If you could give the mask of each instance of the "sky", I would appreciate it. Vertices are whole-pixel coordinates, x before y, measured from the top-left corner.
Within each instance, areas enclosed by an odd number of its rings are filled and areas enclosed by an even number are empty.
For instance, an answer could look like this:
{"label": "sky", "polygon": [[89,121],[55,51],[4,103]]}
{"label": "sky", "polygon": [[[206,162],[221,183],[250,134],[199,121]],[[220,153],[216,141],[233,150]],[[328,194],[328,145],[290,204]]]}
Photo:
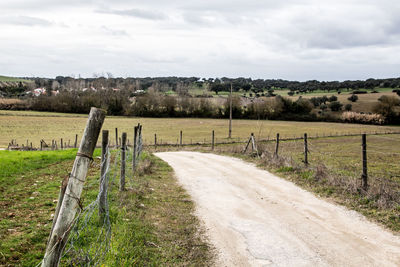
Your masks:
{"label": "sky", "polygon": [[57,76],[92,77],[110,72],[115,77],[193,76],[198,77],[245,77],[269,79],[306,80],[349,80],[377,78],[400,77],[400,1],[396,0],[184,0],[84,0],[0,0],[0,75],[24,77],[53,77]]}

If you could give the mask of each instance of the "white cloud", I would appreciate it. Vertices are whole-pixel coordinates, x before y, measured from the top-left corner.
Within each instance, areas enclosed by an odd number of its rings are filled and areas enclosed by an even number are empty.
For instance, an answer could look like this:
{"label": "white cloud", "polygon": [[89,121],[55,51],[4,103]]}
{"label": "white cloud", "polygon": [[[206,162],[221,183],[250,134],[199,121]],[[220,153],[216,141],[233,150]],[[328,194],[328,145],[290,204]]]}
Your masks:
{"label": "white cloud", "polygon": [[116,76],[159,76],[172,75],[212,77],[218,76],[266,78],[341,80],[397,76],[400,63],[400,23],[398,16],[400,2],[387,0],[332,0],[320,1],[314,0],[290,1],[229,0],[203,1],[197,0],[177,1],[151,0],[145,1],[109,0],[2,0],[0,4],[0,49],[2,53],[0,60],[0,74],[23,76],[30,75],[49,76],[79,74],[90,77],[94,72],[111,72]]}

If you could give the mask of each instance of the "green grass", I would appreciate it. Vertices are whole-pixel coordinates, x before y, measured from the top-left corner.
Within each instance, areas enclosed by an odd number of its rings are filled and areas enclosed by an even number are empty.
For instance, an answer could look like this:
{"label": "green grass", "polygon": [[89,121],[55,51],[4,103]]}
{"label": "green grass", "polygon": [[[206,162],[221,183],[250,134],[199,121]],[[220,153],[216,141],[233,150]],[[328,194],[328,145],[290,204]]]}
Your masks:
{"label": "green grass", "polygon": [[18,78],[13,77],[3,76],[0,75],[0,82],[31,82],[31,80]]}
{"label": "green grass", "polygon": [[[131,170],[127,170],[127,192],[118,192],[118,175],[110,184],[109,201],[112,232],[111,241],[111,248],[102,261],[103,266],[168,266],[207,265],[211,260],[210,250],[199,234],[199,223],[193,213],[194,206],[186,192],[177,184],[170,167],[165,163],[148,153],[144,153],[134,179]],[[46,242],[52,223],[51,215],[54,211],[61,181],[71,170],[76,150],[67,151],[31,152],[16,152],[0,151],[2,167],[8,164],[21,165],[21,161],[27,166],[10,169],[2,173],[0,200],[0,235],[2,239],[0,243],[0,266],[34,266],[41,261],[45,250]],[[96,208],[92,218],[74,245],[80,252],[96,248],[101,243],[97,239],[100,230],[98,216]],[[95,158],[89,171],[81,199],[85,207],[96,198],[98,193],[99,159]],[[62,260],[62,266],[68,265],[69,260],[74,259],[74,255],[68,254]],[[83,261],[75,262],[76,266],[82,265]],[[118,165],[115,173],[119,173]],[[98,156],[98,149],[94,155]],[[113,152],[113,158],[117,154]]]}

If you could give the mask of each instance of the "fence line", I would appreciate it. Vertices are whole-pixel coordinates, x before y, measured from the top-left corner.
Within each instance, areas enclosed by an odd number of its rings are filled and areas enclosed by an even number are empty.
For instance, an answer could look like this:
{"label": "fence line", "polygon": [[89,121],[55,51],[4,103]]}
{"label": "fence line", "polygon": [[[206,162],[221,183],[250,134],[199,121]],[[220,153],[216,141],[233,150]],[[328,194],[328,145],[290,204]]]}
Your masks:
{"label": "fence line", "polygon": [[[113,190],[117,176],[121,174],[118,168],[122,167],[121,159],[125,149],[128,161],[130,155],[133,154],[125,142],[118,143],[121,149],[116,149],[112,152],[111,147],[108,141],[108,131],[103,131],[103,149],[101,163],[100,167],[101,171],[98,179],[87,185],[85,187],[99,186],[99,191],[95,200],[94,200],[85,207],[79,202],[78,212],[69,226],[55,243],[51,245],[42,261],[36,266],[57,266],[60,261],[72,266],[95,266],[101,263],[110,248],[111,236],[111,226],[109,195]],[[137,140],[133,144],[136,148],[136,166],[139,162],[143,147],[142,135],[140,126],[138,132]],[[49,264],[48,254],[55,252],[56,249],[60,249],[61,253],[57,262],[53,261],[54,264]],[[132,170],[132,177],[135,169],[127,167]]]}

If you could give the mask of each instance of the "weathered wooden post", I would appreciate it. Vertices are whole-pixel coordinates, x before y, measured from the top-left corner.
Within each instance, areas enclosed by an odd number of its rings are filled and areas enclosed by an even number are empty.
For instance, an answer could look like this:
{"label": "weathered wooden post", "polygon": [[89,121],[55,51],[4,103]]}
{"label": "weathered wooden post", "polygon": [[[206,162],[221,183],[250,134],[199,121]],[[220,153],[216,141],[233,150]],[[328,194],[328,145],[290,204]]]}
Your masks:
{"label": "weathered wooden post", "polygon": [[138,126],[135,126],[134,129],[134,133],[133,148],[132,165],[133,172],[135,171],[136,167],[136,160],[137,142]]}
{"label": "weathered wooden post", "polygon": [[212,131],[212,150],[214,150],[215,140],[215,133],[213,129]]}
{"label": "weathered wooden post", "polygon": [[98,138],[100,130],[103,124],[105,116],[105,111],[97,108],[91,108],[88,120],[81,142],[71,173],[65,182],[65,192],[62,196],[60,191],[60,202],[59,200],[54,218],[54,223],[47,246],[45,255],[42,263],[42,267],[57,266],[68,238],[69,233],[73,226],[74,220],[78,209],[81,204],[80,199],[87,173]]}
{"label": "weathered wooden post", "polygon": [[62,151],[64,147],[63,146],[63,138],[62,139],[61,137],[60,144],[61,142],[60,147]]}
{"label": "weathered wooden post", "polygon": [[276,138],[276,143],[275,152],[274,156],[277,157],[278,157],[279,145],[279,133],[277,133]]}
{"label": "weathered wooden post", "polygon": [[366,134],[362,134],[362,163],[363,167],[362,180],[362,188],[365,190],[369,189],[368,188],[368,182],[367,163],[367,149]]}
{"label": "weathered wooden post", "polygon": [[40,151],[44,150],[43,149],[43,140],[40,140]]}
{"label": "weathered wooden post", "polygon": [[252,153],[254,153],[255,146],[254,139],[254,133],[251,133],[250,140],[251,138],[252,148]]}
{"label": "weathered wooden post", "polygon": [[180,134],[180,146],[182,146],[182,140],[183,134],[181,129]]}
{"label": "weathered wooden post", "polygon": [[230,139],[232,136],[232,84],[231,82],[230,93],[230,108],[229,113],[230,111],[229,116],[229,133],[228,138]]}
{"label": "weathered wooden post", "polygon": [[157,148],[157,134],[154,134],[154,144],[156,150]]}
{"label": "weathered wooden post", "polygon": [[127,135],[124,131],[124,133],[122,133],[121,146],[121,163],[120,182],[120,191],[125,191],[125,176],[126,158],[126,143]]}
{"label": "weathered wooden post", "polygon": [[99,190],[100,194],[99,199],[99,212],[100,224],[104,223],[104,218],[106,211],[107,192],[108,188],[107,172],[108,159],[107,159],[109,132],[108,130],[103,130],[102,133],[102,141],[101,162],[101,172]]}
{"label": "weathered wooden post", "polygon": [[117,148],[118,146],[118,128],[115,128],[115,142]]}
{"label": "weathered wooden post", "polygon": [[307,166],[308,164],[308,148],[307,137],[307,133],[304,133],[304,161]]}
{"label": "weathered wooden post", "polygon": [[75,137],[74,148],[78,147],[77,146],[78,134],[76,134]]}

